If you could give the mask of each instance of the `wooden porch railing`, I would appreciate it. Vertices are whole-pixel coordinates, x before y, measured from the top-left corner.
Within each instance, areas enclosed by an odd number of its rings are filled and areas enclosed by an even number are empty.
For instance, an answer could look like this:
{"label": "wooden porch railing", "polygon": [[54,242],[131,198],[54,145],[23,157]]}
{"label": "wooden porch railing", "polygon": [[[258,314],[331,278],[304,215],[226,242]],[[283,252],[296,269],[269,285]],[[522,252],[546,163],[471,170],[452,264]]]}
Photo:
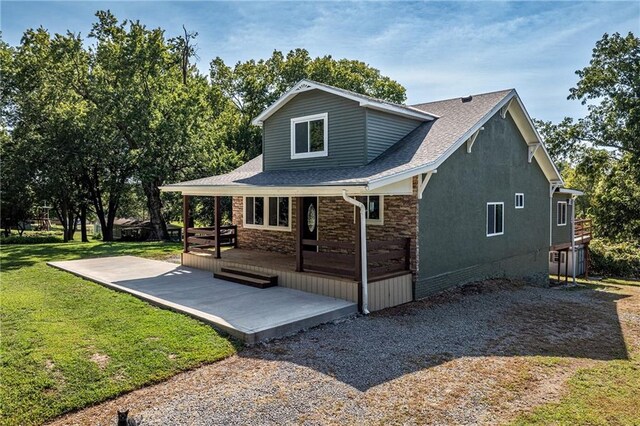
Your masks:
{"label": "wooden porch railing", "polygon": [[585,243],[591,240],[592,236],[592,219],[576,219],[575,222],[574,234],[576,242]]}
{"label": "wooden porch railing", "polygon": [[[352,278],[356,281],[361,281],[359,262],[359,251],[356,253],[356,245],[348,242],[302,239],[303,246],[316,246],[319,251],[302,251],[301,270],[315,271],[333,275]],[[375,279],[388,274],[410,271],[410,248],[411,238],[401,238],[400,239],[371,241],[367,242],[368,275],[370,279]],[[328,249],[333,251],[325,251]]]}
{"label": "wooden porch railing", "polygon": [[[215,254],[216,242],[216,234],[215,227],[203,227],[195,228],[186,228],[186,245],[187,251],[201,252],[211,254]],[[220,245],[237,247],[237,225],[225,225],[220,227]]]}

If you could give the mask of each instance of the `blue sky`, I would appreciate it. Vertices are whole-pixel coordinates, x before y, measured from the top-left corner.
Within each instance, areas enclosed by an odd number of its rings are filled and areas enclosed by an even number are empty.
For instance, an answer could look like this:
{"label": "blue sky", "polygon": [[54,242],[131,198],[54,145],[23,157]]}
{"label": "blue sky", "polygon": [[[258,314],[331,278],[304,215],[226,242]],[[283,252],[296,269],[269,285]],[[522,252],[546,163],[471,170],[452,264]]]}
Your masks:
{"label": "blue sky", "polygon": [[586,109],[579,102],[566,100],[569,88],[577,81],[574,71],[588,64],[594,44],[605,32],[640,33],[640,2],[355,2],[160,2],[156,1],[120,2],[86,1],[56,2],[0,1],[0,23],[4,39],[11,44],[17,44],[25,28],[43,26],[52,32],[64,32],[68,29],[87,35],[97,9],[111,9],[119,19],[138,19],[151,27],[163,26],[169,36],[179,34],[184,23],[189,30],[198,32],[199,68],[207,74],[209,61],[218,55],[229,64],[253,58],[267,58],[274,49],[285,51],[303,46],[314,56],[329,54],[336,58],[360,59],[406,86],[409,104],[515,87],[533,117],[556,121],[565,116],[581,117]]}

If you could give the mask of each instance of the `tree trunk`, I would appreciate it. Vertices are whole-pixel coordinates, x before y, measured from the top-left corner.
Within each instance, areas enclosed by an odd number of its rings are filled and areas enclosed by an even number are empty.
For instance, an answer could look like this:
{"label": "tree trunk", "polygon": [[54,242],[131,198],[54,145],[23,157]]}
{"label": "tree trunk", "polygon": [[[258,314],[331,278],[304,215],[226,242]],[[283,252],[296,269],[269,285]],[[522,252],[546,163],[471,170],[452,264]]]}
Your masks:
{"label": "tree trunk", "polygon": [[67,241],[69,241],[73,240],[75,231],[76,229],[76,220],[73,209],[68,209],[68,217],[66,218],[67,222],[67,227],[66,231],[67,235]]}
{"label": "tree trunk", "polygon": [[82,242],[89,242],[87,234],[87,208],[86,204],[83,203],[80,210],[81,235],[81,238]]}
{"label": "tree trunk", "polygon": [[161,240],[168,240],[168,235],[166,223],[162,214],[162,202],[160,196],[159,184],[156,179],[153,181],[143,181],[142,186],[147,199],[147,205],[150,217],[151,227],[151,232],[150,239]]}
{"label": "tree trunk", "polygon": [[60,207],[59,218],[63,227],[63,239],[64,243],[69,241],[68,236],[68,206],[66,200],[63,200]]}

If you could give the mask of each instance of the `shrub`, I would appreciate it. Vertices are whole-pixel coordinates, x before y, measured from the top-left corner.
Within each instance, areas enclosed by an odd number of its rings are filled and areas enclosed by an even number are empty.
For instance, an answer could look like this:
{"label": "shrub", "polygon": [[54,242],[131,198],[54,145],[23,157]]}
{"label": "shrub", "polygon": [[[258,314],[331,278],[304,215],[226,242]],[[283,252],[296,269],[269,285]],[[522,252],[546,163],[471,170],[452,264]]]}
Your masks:
{"label": "shrub", "polygon": [[630,278],[640,278],[640,243],[628,241],[624,242],[615,242],[599,239],[594,239],[590,244],[591,268],[593,273],[608,276],[612,276]]}
{"label": "shrub", "polygon": [[0,238],[0,244],[31,244],[54,243],[60,243],[64,241],[61,237],[53,235],[11,235],[12,236]]}

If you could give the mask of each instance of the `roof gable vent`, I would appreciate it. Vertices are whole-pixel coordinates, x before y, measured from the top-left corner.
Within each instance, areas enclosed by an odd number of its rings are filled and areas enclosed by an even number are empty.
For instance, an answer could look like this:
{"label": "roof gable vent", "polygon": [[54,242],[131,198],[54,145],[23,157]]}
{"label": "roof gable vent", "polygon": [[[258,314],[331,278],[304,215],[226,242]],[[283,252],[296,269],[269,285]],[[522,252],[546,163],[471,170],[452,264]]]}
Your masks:
{"label": "roof gable vent", "polygon": [[470,96],[463,97],[462,96],[461,101],[464,103],[472,101],[472,95],[468,95]]}

